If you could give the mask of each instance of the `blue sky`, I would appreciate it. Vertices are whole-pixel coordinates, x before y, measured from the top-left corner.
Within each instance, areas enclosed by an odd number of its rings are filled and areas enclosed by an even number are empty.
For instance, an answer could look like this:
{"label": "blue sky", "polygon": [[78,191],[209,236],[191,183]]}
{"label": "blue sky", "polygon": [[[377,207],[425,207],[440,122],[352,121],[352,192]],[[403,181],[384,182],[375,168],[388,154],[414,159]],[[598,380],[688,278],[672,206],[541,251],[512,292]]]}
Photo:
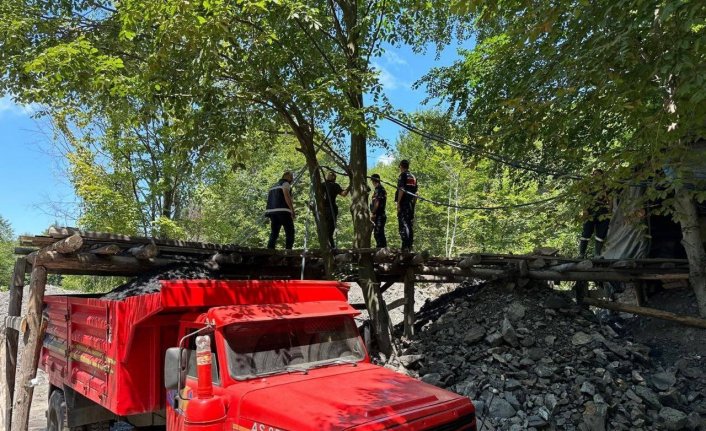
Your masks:
{"label": "blue sky", "polygon": [[[0,170],[0,216],[8,219],[16,234],[38,234],[55,222],[64,225],[75,225],[70,214],[63,214],[58,208],[71,208],[75,198],[71,187],[62,171],[61,157],[57,155],[52,143],[51,130],[46,120],[32,119],[33,107],[20,106],[13,102],[8,95],[0,98],[0,147],[3,161]],[[380,74],[380,78],[385,92],[394,107],[410,112],[425,108],[421,103],[425,96],[423,89],[413,91],[412,84],[420,78],[432,67],[451,64],[457,57],[458,45],[454,44],[446,48],[437,60],[433,49],[424,54],[415,54],[408,47],[388,48],[385,54],[373,63]],[[380,121],[378,132],[393,145],[401,131],[399,127],[387,121]],[[371,165],[388,159],[388,155],[381,148],[371,148],[369,155]],[[465,43],[464,48],[471,47],[470,43]]]}

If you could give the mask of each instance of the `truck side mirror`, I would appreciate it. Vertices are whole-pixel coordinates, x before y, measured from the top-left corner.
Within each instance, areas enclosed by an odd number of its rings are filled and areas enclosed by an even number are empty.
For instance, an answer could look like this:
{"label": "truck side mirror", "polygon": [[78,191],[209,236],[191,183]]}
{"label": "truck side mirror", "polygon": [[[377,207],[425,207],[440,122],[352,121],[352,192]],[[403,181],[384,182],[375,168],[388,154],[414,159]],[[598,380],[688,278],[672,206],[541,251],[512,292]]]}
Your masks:
{"label": "truck side mirror", "polygon": [[165,389],[179,389],[183,387],[185,382],[188,363],[187,358],[187,350],[176,347],[172,348],[168,348],[165,355],[164,376]]}

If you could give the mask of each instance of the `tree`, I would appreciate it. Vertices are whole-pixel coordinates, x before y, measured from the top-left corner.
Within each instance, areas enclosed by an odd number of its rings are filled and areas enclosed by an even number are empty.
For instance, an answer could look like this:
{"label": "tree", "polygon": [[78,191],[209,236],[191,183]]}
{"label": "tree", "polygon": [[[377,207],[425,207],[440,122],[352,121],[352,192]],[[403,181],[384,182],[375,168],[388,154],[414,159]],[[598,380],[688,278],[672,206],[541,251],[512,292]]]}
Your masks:
{"label": "tree", "polygon": [[[559,196],[564,190],[560,184],[552,186],[531,180],[519,181],[512,177],[511,170],[486,159],[470,159],[466,153],[410,132],[403,134],[397,141],[395,159],[410,159],[411,169],[419,182],[419,195],[436,203],[418,200],[415,218],[415,242],[433,255],[455,256],[464,253],[492,252],[501,253],[527,253],[539,246],[556,247],[566,253],[574,252],[575,216],[579,211],[575,203],[554,200],[526,207],[512,208],[513,205],[544,200],[553,196]],[[410,121],[425,131],[458,140],[462,134],[459,127],[439,112],[430,111],[414,114]],[[375,169],[387,183],[388,193],[392,200],[391,188],[395,185],[399,172],[396,165],[379,165]],[[396,242],[397,232],[395,208],[390,204],[388,218],[388,230],[392,245]],[[481,209],[508,206],[508,209],[494,210]],[[456,209],[450,205],[460,206],[473,209]]]}
{"label": "tree", "polygon": [[9,221],[1,216],[0,217],[0,286],[6,287],[9,285],[12,275],[14,267],[14,248],[16,245],[16,240],[14,232]]}
{"label": "tree", "polygon": [[[334,0],[311,2],[287,0],[229,2],[214,0],[199,2],[130,0],[115,4],[97,1],[25,1],[3,6],[1,30],[5,50],[0,56],[4,74],[8,79],[3,88],[14,92],[20,99],[45,102],[51,107],[82,109],[86,106],[98,107],[91,112],[112,116],[112,111],[137,113],[138,125],[150,120],[169,129],[175,123],[189,125],[185,145],[200,145],[198,132],[207,131],[207,143],[219,142],[237,155],[246,131],[290,128],[307,162],[319,214],[325,212],[317,152],[318,148],[351,173],[352,182],[352,215],[355,228],[355,246],[366,247],[370,242],[366,187],[367,147],[373,130],[369,125],[380,108],[365,106],[364,95],[371,95],[375,102],[381,101],[380,88],[369,60],[381,54],[381,43],[410,43],[423,50],[428,42],[445,43],[451,38],[455,20],[449,19],[449,6],[437,7],[412,1],[366,1]],[[362,284],[376,329],[388,335],[380,339],[383,350],[390,351],[389,326],[368,255],[360,260]],[[316,218],[320,247],[327,250],[325,217]],[[333,132],[341,149],[350,151],[346,158],[327,141],[325,131]],[[341,129],[348,131],[350,142],[343,145]],[[330,254],[326,266],[332,268]]]}
{"label": "tree", "polygon": [[[663,199],[667,207],[677,211],[675,218],[682,221],[682,228],[694,225],[694,200],[704,201],[703,183],[692,175],[693,144],[706,135],[706,93],[702,84],[706,68],[706,55],[701,47],[706,42],[705,5],[701,2],[642,1],[636,0],[548,3],[505,2],[492,4],[465,0],[454,2],[460,14],[470,13],[476,18],[478,46],[452,67],[436,69],[425,81],[432,96],[439,96],[450,102],[454,112],[464,118],[470,148],[498,153],[507,159],[523,161],[552,173],[585,174],[597,166],[608,173],[607,187],[616,188],[633,183],[645,182],[650,184],[646,199]],[[701,314],[706,316],[706,277],[698,269],[705,265],[703,246],[687,247],[692,271],[691,283],[697,295]],[[688,194],[689,209],[674,205],[674,195]],[[575,182],[572,189],[577,195],[588,188],[588,180]],[[526,171],[516,176],[523,178],[540,176]],[[684,231],[684,237],[694,237],[693,232]]]}

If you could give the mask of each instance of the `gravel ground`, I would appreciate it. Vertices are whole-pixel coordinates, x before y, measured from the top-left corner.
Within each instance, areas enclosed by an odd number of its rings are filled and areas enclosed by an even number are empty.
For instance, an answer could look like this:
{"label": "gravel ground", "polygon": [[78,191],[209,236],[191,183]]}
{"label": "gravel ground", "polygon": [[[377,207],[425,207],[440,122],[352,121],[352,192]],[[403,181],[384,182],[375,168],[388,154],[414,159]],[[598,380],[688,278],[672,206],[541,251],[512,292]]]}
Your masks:
{"label": "gravel ground", "polygon": [[[34,388],[32,405],[29,424],[29,431],[45,430],[46,426],[46,418],[45,413],[48,401],[48,381],[45,373],[40,369],[37,373],[38,385]],[[0,321],[4,321],[4,319],[7,314],[7,307],[9,303],[9,292],[3,290],[0,294]],[[53,295],[71,293],[56,286],[47,285],[45,295]],[[4,334],[0,336],[3,340],[0,344],[0,357],[4,368],[5,349]],[[30,287],[26,286],[23,301],[23,314],[26,310],[29,288]],[[1,422],[5,423],[4,410],[0,409]],[[4,398],[2,404],[4,406]],[[18,356],[21,356],[21,351]]]}
{"label": "gravel ground", "polygon": [[[405,343],[401,356],[388,362],[386,366],[435,385],[449,389],[473,399],[485,430],[568,430],[591,431],[622,430],[706,430],[706,374],[698,346],[687,347],[689,338],[704,339],[706,331],[685,335],[685,331],[669,333],[655,345],[648,336],[643,343],[636,340],[636,331],[629,327],[632,320],[614,316],[604,318],[576,306],[570,296],[537,283],[511,292],[503,284],[464,285],[424,306],[416,315],[414,339]],[[680,301],[690,300],[683,292]]]}

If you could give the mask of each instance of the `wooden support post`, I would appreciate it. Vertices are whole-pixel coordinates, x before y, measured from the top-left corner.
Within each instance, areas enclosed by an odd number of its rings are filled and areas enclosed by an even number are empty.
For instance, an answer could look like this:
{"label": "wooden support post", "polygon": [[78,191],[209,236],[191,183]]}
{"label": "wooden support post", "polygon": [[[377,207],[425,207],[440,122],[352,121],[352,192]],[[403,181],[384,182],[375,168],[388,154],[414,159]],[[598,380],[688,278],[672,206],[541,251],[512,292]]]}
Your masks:
{"label": "wooden support post", "polygon": [[706,319],[680,315],[673,313],[656,309],[620,303],[605,301],[586,297],[583,302],[588,305],[612,310],[650,317],[677,322],[686,325],[701,328],[706,328]]}
{"label": "wooden support post", "polygon": [[30,293],[26,317],[27,329],[22,335],[21,342],[23,354],[19,363],[19,374],[14,399],[11,431],[26,431],[28,427],[33,391],[31,380],[35,378],[44,334],[46,327],[46,321],[42,316],[43,302],[47,279],[47,269],[41,266],[34,266],[31,273],[30,284]]}
{"label": "wooden support post", "polygon": [[415,274],[413,266],[406,269],[404,279],[404,300],[405,298],[404,307],[404,337],[410,338],[414,336],[414,323],[415,313],[414,309],[415,299]]}
{"label": "wooden support post", "polygon": [[575,290],[575,295],[577,304],[582,305],[584,304],[584,300],[588,295],[588,281],[576,281],[574,288]]}
{"label": "wooden support post", "polygon": [[[4,375],[5,383],[4,387],[5,395],[5,404],[1,407],[4,409],[5,427],[6,431],[10,430],[12,418],[12,406],[14,397],[15,381],[17,365],[18,341],[18,332],[10,328],[5,328],[5,352]],[[23,257],[17,259],[15,263],[14,270],[9,289],[8,318],[21,316],[22,300],[25,281],[26,263],[26,259]]]}

